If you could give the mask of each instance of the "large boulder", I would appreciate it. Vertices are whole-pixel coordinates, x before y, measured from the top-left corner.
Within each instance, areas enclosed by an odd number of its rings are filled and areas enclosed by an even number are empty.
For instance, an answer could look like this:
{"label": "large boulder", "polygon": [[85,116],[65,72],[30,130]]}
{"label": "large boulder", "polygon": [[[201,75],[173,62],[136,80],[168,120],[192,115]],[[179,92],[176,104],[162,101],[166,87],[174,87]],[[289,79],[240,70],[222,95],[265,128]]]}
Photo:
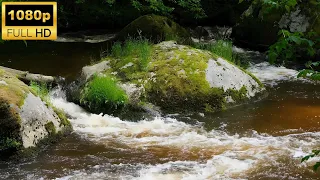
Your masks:
{"label": "large boulder", "polygon": [[135,20],[128,25],[119,32],[116,38],[118,40],[123,41],[129,38],[136,38],[143,37],[151,40],[154,42],[160,42],[166,40],[171,40],[173,39],[181,41],[190,41],[190,35],[188,31],[178,24],[166,17],[155,15],[144,15]]}
{"label": "large boulder", "polygon": [[[101,77],[112,76],[118,79],[118,87],[122,88],[127,95],[129,100],[127,104],[144,109],[154,109],[154,107],[159,107],[165,111],[178,111],[182,110],[201,111],[219,111],[231,106],[247,102],[253,98],[260,97],[263,93],[265,89],[258,79],[244,70],[210,52],[178,44],[174,41],[166,41],[152,46],[152,52],[150,56],[150,61],[146,70],[138,70],[139,58],[131,58],[130,62],[124,59],[119,59],[112,57],[107,57],[101,64],[109,64],[103,68],[95,68],[99,66],[84,67],[83,72],[83,79],[87,82],[81,84],[90,84],[92,78],[97,76]],[[86,86],[84,86],[80,93],[86,91]],[[98,70],[93,75],[92,70],[94,69]]]}
{"label": "large boulder", "polygon": [[26,150],[36,147],[41,144],[44,144],[57,138],[67,133],[72,129],[70,124],[62,112],[52,106],[48,103],[42,101],[32,89],[21,81],[14,75],[10,73],[0,69],[0,158],[6,158],[18,152],[31,152]]}
{"label": "large boulder", "polygon": [[252,4],[243,14],[240,20],[234,28],[233,27],[232,37],[234,37],[237,42],[245,46],[255,49],[265,49],[276,42],[278,38],[278,33],[280,29],[287,29],[292,32],[309,32],[313,31],[320,34],[320,19],[317,14],[320,10],[319,6],[313,5],[314,1],[304,1],[306,2],[301,2],[297,5],[296,9],[289,14],[284,10],[273,10],[267,14],[264,14],[261,4],[263,2]]}

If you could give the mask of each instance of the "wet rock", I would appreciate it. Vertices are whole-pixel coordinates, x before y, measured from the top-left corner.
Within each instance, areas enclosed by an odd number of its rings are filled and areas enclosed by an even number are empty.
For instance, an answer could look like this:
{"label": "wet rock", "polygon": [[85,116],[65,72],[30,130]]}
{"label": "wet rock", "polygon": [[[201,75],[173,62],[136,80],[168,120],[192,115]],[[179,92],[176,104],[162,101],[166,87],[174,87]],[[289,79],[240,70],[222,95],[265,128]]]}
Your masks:
{"label": "wet rock", "polygon": [[[219,111],[236,104],[241,104],[259,96],[265,89],[258,79],[244,70],[210,52],[181,45],[174,41],[167,41],[154,45],[147,71],[135,69],[130,70],[121,68],[122,59],[115,59],[107,56],[106,61],[110,62],[110,67],[107,71],[95,73],[99,76],[112,75],[118,78],[119,87],[123,89],[130,99],[129,103],[130,105],[148,112],[160,112],[159,107],[165,111],[178,111],[182,110],[203,111]],[[132,58],[132,69],[139,62],[138,58]]]}
{"label": "wet rock", "polygon": [[103,61],[101,62],[91,66],[86,66],[82,68],[81,77],[82,78],[86,81],[96,73],[99,73],[107,70],[110,69],[109,62],[110,61]]}
{"label": "wet rock", "polygon": [[22,152],[29,148],[37,147],[40,142],[45,142],[50,139],[59,135],[61,135],[71,130],[71,126],[69,123],[58,110],[40,99],[31,88],[18,79],[12,73],[1,70],[0,75],[0,82],[6,82],[6,86],[0,86],[0,157],[9,156],[18,152]]}
{"label": "wet rock", "polygon": [[190,41],[190,35],[188,31],[178,24],[166,17],[154,15],[146,15],[140,17],[132,22],[119,32],[116,38],[118,40],[123,41],[127,39],[129,37],[133,38],[144,37],[153,41],[154,42],[159,42],[170,39],[176,39],[182,41]]}

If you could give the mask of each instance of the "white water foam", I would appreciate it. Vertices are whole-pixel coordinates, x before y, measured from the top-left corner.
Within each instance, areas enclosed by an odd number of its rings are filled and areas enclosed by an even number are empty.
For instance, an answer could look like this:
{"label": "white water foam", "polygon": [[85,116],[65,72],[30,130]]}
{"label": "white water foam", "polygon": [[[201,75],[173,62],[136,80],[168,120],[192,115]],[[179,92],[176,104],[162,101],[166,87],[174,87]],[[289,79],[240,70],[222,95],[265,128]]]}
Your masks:
{"label": "white water foam", "polygon": [[[121,119],[107,115],[86,113],[82,108],[61,98],[52,98],[53,105],[62,109],[71,117],[71,122],[74,128],[75,132],[90,140],[107,146],[110,140],[115,140],[133,149],[146,149],[154,147],[178,149],[181,153],[186,155],[192,153],[199,157],[207,157],[201,160],[171,161],[164,163],[153,165],[143,164],[143,160],[135,164],[123,165],[129,167],[136,167],[136,172],[124,172],[118,175],[116,179],[180,179],[188,180],[203,179],[247,179],[248,174],[257,171],[263,172],[265,168],[273,165],[277,167],[287,163],[294,164],[295,169],[307,166],[300,163],[301,157],[309,152],[319,144],[317,140],[320,136],[320,132],[314,133],[302,133],[276,137],[254,132],[251,136],[243,137],[236,134],[231,136],[225,132],[215,130],[207,131],[200,125],[190,125],[172,118],[168,118],[156,117],[151,120],[142,120],[138,122],[134,122],[122,121]],[[110,174],[106,171],[89,171],[83,170],[83,172],[75,172],[60,179],[101,179],[110,178]],[[280,158],[286,158],[291,159],[287,162],[282,162]]]}
{"label": "white water foam", "polygon": [[286,68],[282,66],[278,67],[270,64],[271,63],[266,62],[262,62],[262,63],[255,64],[250,66],[247,70],[256,76],[259,80],[265,84],[273,86],[279,84],[277,83],[283,81],[298,80],[297,75],[298,75],[298,71],[291,69]]}

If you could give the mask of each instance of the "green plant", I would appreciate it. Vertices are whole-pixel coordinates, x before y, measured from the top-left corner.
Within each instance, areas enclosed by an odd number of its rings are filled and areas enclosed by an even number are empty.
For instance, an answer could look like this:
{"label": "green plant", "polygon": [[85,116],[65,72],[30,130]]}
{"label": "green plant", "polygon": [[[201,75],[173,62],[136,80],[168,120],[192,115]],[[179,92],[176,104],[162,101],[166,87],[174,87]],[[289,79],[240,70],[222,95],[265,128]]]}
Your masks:
{"label": "green plant", "polygon": [[138,70],[142,71],[146,71],[148,67],[148,65],[151,59],[152,49],[150,42],[146,39],[141,38],[137,39],[130,39],[126,40],[122,46],[120,42],[117,42],[112,46],[111,51],[111,56],[119,59],[119,61],[115,62],[120,69],[121,67],[119,66],[123,66],[130,62],[136,64],[139,68]]}
{"label": "green plant", "polygon": [[[309,160],[309,159],[319,155],[320,154],[320,150],[314,150],[311,152],[313,153],[302,158],[301,162],[303,162]],[[316,162],[313,167],[313,170],[316,171],[320,166],[320,162]]]}
{"label": "green plant", "polygon": [[295,8],[299,1],[300,0],[239,0],[239,3],[242,3],[244,1],[249,1],[253,3],[254,4],[261,4],[262,6],[262,14],[267,14],[271,12],[272,10],[277,9],[283,9],[289,12],[293,9]]}
{"label": "green plant", "polygon": [[[205,17],[205,15],[204,11],[201,6],[201,0],[184,0],[170,1],[170,4],[166,1],[160,0],[131,0],[129,3],[137,10],[143,14],[149,13],[153,13],[162,15],[166,15],[168,16],[172,13],[175,8],[177,8],[181,9],[184,13],[191,14],[196,18],[200,18]],[[103,0],[104,4],[111,6],[115,5],[121,2],[117,2],[116,0]],[[86,2],[86,0],[75,0],[76,4],[82,4]]]}
{"label": "green plant", "polygon": [[31,81],[30,84],[31,89],[35,92],[37,96],[38,96],[44,101],[48,104],[50,101],[49,92],[48,85],[45,83],[39,83]]}
{"label": "green plant", "polygon": [[316,62],[312,62],[310,61],[306,63],[306,66],[308,69],[301,70],[298,75],[297,77],[300,78],[300,77],[307,78],[314,80],[320,80],[320,72],[319,72],[316,70],[314,68],[320,65],[320,61]]}
{"label": "green plant", "polygon": [[99,76],[95,75],[92,80],[88,83],[81,93],[81,97],[80,101],[81,103],[86,105],[91,110],[98,113],[103,112],[108,112],[113,111],[119,109],[128,103],[128,98],[125,92],[118,86],[117,81],[115,78],[108,76]]}
{"label": "green plant", "polygon": [[[319,81],[320,79],[320,73],[318,71],[314,70],[314,67],[316,67],[320,65],[320,61],[316,62],[310,62],[310,61],[306,63],[306,67],[310,69],[305,69],[299,72],[298,76],[296,77],[300,78],[298,77],[310,78],[310,79]],[[309,159],[319,155],[320,151],[320,150],[313,150],[312,153],[302,158],[301,162],[303,162],[309,160]],[[313,170],[315,171],[320,167],[320,163],[318,160],[313,166]]]}
{"label": "green plant", "polygon": [[268,58],[270,63],[285,63],[289,61],[294,61],[298,58],[306,54],[311,57],[315,55],[316,50],[315,49],[315,42],[311,40],[311,38],[317,35],[313,32],[305,34],[305,33],[300,32],[296,32],[292,33],[287,30],[280,30],[278,34],[279,38],[277,42],[271,46],[269,48],[268,54]]}
{"label": "green plant", "polygon": [[0,151],[13,148],[17,148],[21,146],[21,143],[15,139],[9,138],[8,137],[4,139],[0,139]]}
{"label": "green plant", "polygon": [[213,43],[195,43],[190,45],[198,49],[208,50],[214,54],[219,56],[230,62],[231,62],[241,67],[246,68],[249,66],[249,63],[247,59],[233,52],[233,46],[232,41],[224,40],[218,40],[217,42]]}

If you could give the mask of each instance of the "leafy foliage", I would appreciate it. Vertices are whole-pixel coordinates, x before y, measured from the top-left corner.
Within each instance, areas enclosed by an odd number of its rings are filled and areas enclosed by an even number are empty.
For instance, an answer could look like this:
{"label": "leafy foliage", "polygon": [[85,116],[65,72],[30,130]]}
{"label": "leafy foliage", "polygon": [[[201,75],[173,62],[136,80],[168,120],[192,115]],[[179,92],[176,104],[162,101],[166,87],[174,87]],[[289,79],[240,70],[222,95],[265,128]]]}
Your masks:
{"label": "leafy foliage", "polygon": [[316,62],[310,62],[310,61],[306,63],[306,67],[310,69],[305,69],[299,72],[299,73],[297,77],[300,78],[300,77],[309,78],[313,80],[318,80],[319,82],[320,78],[320,72],[317,71],[313,68],[316,67],[320,65],[320,61]]}
{"label": "leafy foliage", "polygon": [[[301,162],[303,162],[309,160],[309,159],[319,155],[320,154],[320,150],[314,150],[311,152],[313,153],[302,158]],[[316,171],[320,166],[320,162],[316,162],[313,167],[313,170]]]}
{"label": "leafy foliage", "polygon": [[244,1],[249,1],[253,3],[254,4],[261,4],[262,6],[262,14],[267,14],[271,12],[273,10],[277,9],[279,10],[284,9],[288,12],[289,12],[295,8],[298,3],[299,0],[239,0],[239,3],[241,3]]}
{"label": "leafy foliage", "polygon": [[277,42],[271,46],[269,47],[268,56],[270,63],[284,63],[288,61],[296,60],[301,55],[306,54],[311,57],[314,56],[316,51],[315,46],[315,42],[310,39],[316,35],[314,32],[305,34],[300,32],[296,32],[292,33],[287,30],[280,30],[278,34],[279,38]]}
{"label": "leafy foliage", "polygon": [[[205,14],[201,6],[201,0],[178,0],[174,1],[170,0],[129,0],[131,1],[126,3],[131,3],[132,6],[140,12],[144,14],[149,13],[153,13],[161,15],[170,16],[172,12],[173,12],[175,8],[179,8],[185,10],[188,14],[193,14],[195,18],[200,18],[205,17]],[[103,0],[104,2],[110,6],[112,6],[116,4],[116,0]],[[77,0],[76,3],[79,4],[84,3],[87,1],[85,0]]]}

